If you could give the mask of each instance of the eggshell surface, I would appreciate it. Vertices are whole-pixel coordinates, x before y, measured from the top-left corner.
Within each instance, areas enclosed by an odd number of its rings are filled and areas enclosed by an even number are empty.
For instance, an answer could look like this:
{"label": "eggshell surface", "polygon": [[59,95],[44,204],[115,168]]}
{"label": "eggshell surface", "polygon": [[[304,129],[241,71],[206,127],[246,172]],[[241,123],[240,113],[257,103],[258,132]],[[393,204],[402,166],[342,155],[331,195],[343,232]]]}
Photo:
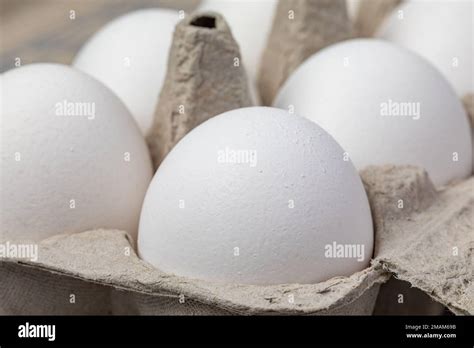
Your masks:
{"label": "eggshell surface", "polygon": [[122,102],[107,88],[91,77],[68,66],[49,64],[33,64],[8,71],[1,75],[1,187],[0,196],[1,200],[0,239],[38,241],[57,234],[80,232],[97,228],[112,228],[124,230],[136,238],[140,210],[147,187],[152,175],[151,162],[145,142],[134,120]]}
{"label": "eggshell surface", "polygon": [[[349,275],[366,268],[372,255],[373,235],[371,215],[367,197],[358,174],[350,161],[345,161],[342,148],[322,129],[308,120],[275,108],[254,107],[233,110],[212,118],[196,128],[180,141],[161,164],[148,189],[141,215],[138,242],[139,256],[164,272],[211,281],[254,284],[309,283],[319,282],[335,276]],[[362,249],[361,259],[328,257],[326,248],[333,243],[357,245]]]}
{"label": "eggshell surface", "polygon": [[143,9],[124,15],[110,22],[89,39],[76,56],[73,65],[77,68],[91,75],[102,82],[118,95],[128,108],[137,122],[143,134],[147,134],[153,123],[153,115],[166,74],[169,51],[175,26],[179,20],[178,12],[172,10],[158,9]]}
{"label": "eggshell surface", "polygon": [[412,52],[382,40],[361,39],[345,41],[329,47],[312,56],[293,73],[282,87],[273,105],[285,109],[291,108],[298,114],[311,119],[333,136],[346,151],[358,169],[371,165],[395,164],[400,165],[415,165],[425,168],[436,185],[443,185],[453,180],[468,177],[471,171],[472,154],[470,129],[466,113],[454,90],[438,71],[425,60]]}
{"label": "eggshell surface", "polygon": [[377,35],[382,38],[412,50],[428,60],[438,69],[452,85],[461,98],[468,93],[474,93],[474,2],[470,0],[455,0],[445,1],[433,0],[429,1],[411,0],[400,4],[385,21]]}

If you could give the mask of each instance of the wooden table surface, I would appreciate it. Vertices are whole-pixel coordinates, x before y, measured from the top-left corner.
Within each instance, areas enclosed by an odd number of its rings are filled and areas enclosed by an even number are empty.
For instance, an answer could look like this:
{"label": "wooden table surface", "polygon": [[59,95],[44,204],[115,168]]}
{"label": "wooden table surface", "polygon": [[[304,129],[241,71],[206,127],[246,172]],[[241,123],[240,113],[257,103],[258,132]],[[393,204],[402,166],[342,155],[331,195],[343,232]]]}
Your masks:
{"label": "wooden table surface", "polygon": [[[15,67],[15,60],[20,57],[22,65],[39,62],[49,62],[70,64],[78,51],[85,41],[106,23],[122,14],[141,8],[160,7],[175,8],[190,12],[197,6],[200,0],[0,0],[0,73]],[[70,18],[71,11],[75,11],[75,19]]]}

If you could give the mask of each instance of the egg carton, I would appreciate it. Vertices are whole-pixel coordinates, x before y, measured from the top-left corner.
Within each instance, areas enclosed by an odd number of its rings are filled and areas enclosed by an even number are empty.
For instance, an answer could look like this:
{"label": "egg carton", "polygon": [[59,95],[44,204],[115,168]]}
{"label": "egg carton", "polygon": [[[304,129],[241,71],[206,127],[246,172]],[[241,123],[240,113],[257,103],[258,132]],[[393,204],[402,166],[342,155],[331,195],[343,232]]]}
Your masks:
{"label": "egg carton", "polygon": [[[423,169],[407,166],[368,167],[360,173],[370,202],[375,232],[374,256],[369,267],[348,277],[336,277],[317,284],[286,284],[266,286],[215,283],[166,274],[137,257],[131,237],[124,231],[99,229],[70,235],[58,235],[38,242],[38,260],[7,258],[0,259],[0,314],[152,314],[221,315],[290,314],[313,315],[372,314],[381,285],[396,277],[456,314],[474,314],[473,255],[474,177],[455,183],[437,191]],[[252,104],[243,66],[234,63],[240,61],[239,49],[224,19],[216,13],[193,14],[178,24],[170,54],[168,72],[156,111],[157,119],[147,139],[156,166],[177,141],[195,126],[218,113]],[[287,75],[310,53],[300,49],[300,56],[284,70]],[[339,12],[340,5],[327,1],[324,12],[329,17],[332,6]],[[179,105],[186,105],[186,117],[179,113]],[[205,102],[199,99],[204,87],[208,96]],[[221,88],[230,80],[234,81],[231,90]],[[472,99],[466,98],[466,107],[472,106]],[[236,69],[221,68],[230,64]],[[330,35],[323,40],[335,41]],[[287,6],[287,2],[280,2],[279,6]],[[322,42],[315,50],[326,45]],[[282,75],[277,83],[287,77]]]}
{"label": "egg carton", "polygon": [[225,19],[219,14],[212,12],[204,12],[199,14],[188,16],[177,25],[173,37],[173,42],[169,53],[167,74],[159,98],[155,112],[154,121],[147,138],[154,165],[155,169],[177,142],[193,128],[212,117],[229,110],[255,105],[248,88],[249,84],[241,59],[240,50]]}

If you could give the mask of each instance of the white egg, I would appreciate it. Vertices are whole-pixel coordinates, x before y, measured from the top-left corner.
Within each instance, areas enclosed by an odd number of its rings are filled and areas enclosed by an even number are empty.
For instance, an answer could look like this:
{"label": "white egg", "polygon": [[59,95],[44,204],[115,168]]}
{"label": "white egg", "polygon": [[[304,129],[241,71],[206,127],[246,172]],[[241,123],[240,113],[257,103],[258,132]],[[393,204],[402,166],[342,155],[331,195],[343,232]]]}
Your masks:
{"label": "white egg", "polygon": [[[474,93],[474,4],[472,0],[456,0],[432,1],[410,0],[398,6],[389,18],[388,17],[377,34],[380,37],[410,49],[424,57],[437,67],[453,86],[461,99],[468,93]],[[474,169],[474,141],[473,143],[473,171]]]}
{"label": "white egg", "polygon": [[407,164],[424,167],[436,185],[444,185],[452,180],[468,177],[471,171],[471,138],[467,116],[459,99],[449,84],[438,71],[422,58],[407,50],[385,41],[371,39],[348,40],[329,47],[310,57],[289,77],[276,98],[274,105],[286,109],[290,107],[298,114],[307,117],[329,132],[347,152],[357,168],[361,169],[369,165],[396,164],[401,165]]}
{"label": "white egg", "polygon": [[204,0],[196,11],[214,11],[222,14],[229,25],[233,35],[240,47],[244,66],[245,66],[250,82],[250,91],[253,99],[259,102],[256,85],[260,63],[264,49],[266,48],[267,40],[271,30],[278,0]]}
{"label": "white egg", "polygon": [[110,22],[93,36],[82,48],[76,56],[73,65],[77,68],[91,75],[102,82],[118,95],[128,108],[137,122],[143,134],[146,134],[152,125],[154,112],[166,74],[169,51],[175,26],[179,20],[178,12],[164,9],[144,9],[124,15]]}
{"label": "white egg", "polygon": [[468,93],[474,93],[474,4],[473,0],[429,1],[421,1],[408,1],[398,6],[383,24],[377,36],[410,49],[424,57],[440,70],[452,85],[461,98]]}
{"label": "white egg", "polygon": [[151,162],[145,142],[131,115],[121,101],[107,88],[91,77],[68,66],[49,64],[34,64],[8,71],[1,76],[1,160],[0,164],[1,180],[0,202],[1,206],[0,239],[15,240],[40,240],[56,234],[80,232],[96,228],[115,228],[124,230],[136,237],[140,210],[147,187],[152,176]]}
{"label": "white egg", "polygon": [[[163,271],[183,276],[221,282],[257,284],[299,283],[320,282],[335,276],[348,276],[367,267],[372,254],[373,233],[370,209],[362,183],[352,163],[344,160],[343,150],[330,135],[310,121],[275,108],[253,107],[233,110],[212,118],[196,128],[180,141],[163,162],[153,179],[147,192],[140,220],[138,248],[141,257]],[[358,254],[339,256],[331,252],[347,246],[358,249]]]}

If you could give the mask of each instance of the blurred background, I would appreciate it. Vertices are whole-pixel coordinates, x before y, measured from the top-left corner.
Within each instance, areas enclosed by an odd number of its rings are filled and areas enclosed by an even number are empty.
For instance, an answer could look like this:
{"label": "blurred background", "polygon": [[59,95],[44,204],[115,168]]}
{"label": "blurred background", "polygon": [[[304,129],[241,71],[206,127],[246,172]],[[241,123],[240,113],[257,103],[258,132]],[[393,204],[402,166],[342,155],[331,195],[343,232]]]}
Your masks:
{"label": "blurred background", "polygon": [[173,8],[190,12],[198,5],[200,0],[0,0],[0,73],[15,67],[15,60],[21,58],[21,65],[43,62],[70,64],[84,42],[106,23],[122,14],[136,9],[154,7],[160,7]]}

